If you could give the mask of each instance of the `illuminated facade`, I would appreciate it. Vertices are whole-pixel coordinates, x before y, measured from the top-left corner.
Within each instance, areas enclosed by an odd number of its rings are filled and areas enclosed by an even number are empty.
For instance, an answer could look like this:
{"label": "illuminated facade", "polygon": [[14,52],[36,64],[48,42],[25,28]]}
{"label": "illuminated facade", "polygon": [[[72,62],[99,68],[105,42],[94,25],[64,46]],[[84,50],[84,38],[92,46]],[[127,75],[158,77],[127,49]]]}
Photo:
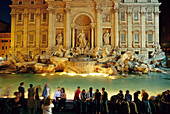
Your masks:
{"label": "illuminated facade", "polygon": [[[44,0],[12,0],[13,4],[11,6],[12,9],[11,14],[12,17],[11,22],[11,53],[20,53],[32,56],[46,52],[46,51],[51,52],[55,51],[56,45],[58,45],[57,41],[57,37],[59,34],[62,39],[61,45],[68,49],[71,48],[75,48],[78,44],[78,36],[83,30],[87,42],[87,46],[92,47],[90,48],[99,47],[103,48],[107,47],[119,49],[122,53],[129,50],[139,54],[148,55],[149,52],[155,51],[155,49],[159,44],[159,9],[160,3],[156,0]],[[106,38],[109,38],[106,43],[104,39],[106,33],[108,33]]]}
{"label": "illuminated facade", "polygon": [[11,33],[0,33],[0,57],[1,57],[5,59],[7,59],[9,56],[9,52],[11,45]]}

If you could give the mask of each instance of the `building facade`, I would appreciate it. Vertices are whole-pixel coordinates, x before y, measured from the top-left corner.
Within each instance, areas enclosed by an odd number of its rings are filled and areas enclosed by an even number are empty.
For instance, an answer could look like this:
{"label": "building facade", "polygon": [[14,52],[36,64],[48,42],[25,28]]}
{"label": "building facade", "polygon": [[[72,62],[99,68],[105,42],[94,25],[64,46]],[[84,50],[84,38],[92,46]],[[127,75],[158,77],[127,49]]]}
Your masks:
{"label": "building facade", "polygon": [[91,47],[89,48],[101,47],[101,48],[110,47],[118,49],[123,53],[128,50],[133,51],[138,54],[147,55],[153,51],[159,46],[159,9],[160,3],[156,0],[44,0],[12,0],[12,4],[10,7],[12,8],[11,15],[11,53],[15,54],[20,53],[32,56],[46,52],[53,52],[58,45],[63,45],[66,49],[78,47],[80,43],[79,40],[79,35],[84,35],[85,41],[86,46]]}
{"label": "building facade", "polygon": [[2,57],[4,59],[8,59],[9,55],[10,57],[9,51],[11,47],[11,33],[0,33],[0,57]]}

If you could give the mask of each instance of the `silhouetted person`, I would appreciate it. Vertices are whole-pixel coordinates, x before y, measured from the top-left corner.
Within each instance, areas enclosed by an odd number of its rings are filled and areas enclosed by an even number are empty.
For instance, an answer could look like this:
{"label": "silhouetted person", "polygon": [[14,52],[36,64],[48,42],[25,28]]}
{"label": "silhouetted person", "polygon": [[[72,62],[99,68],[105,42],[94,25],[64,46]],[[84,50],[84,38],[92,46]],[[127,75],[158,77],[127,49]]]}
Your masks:
{"label": "silhouetted person", "polygon": [[18,90],[21,94],[22,92],[21,98],[19,99],[24,100],[25,95],[24,97],[25,90],[24,87],[24,82],[21,82],[19,88],[18,86]]}

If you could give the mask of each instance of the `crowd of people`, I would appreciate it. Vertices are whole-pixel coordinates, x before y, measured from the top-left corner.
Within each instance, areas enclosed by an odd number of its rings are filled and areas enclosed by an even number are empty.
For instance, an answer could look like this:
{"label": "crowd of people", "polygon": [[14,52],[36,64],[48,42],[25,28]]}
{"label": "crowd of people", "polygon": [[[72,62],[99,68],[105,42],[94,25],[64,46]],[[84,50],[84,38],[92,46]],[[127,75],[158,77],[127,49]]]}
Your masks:
{"label": "crowd of people", "polygon": [[[170,91],[168,90],[156,96],[152,96],[150,98],[149,95],[145,90],[140,91],[136,91],[132,96],[129,91],[130,90],[126,90],[125,96],[122,90],[120,90],[118,94],[111,97],[109,103],[108,100],[108,94],[103,86],[100,93],[99,89],[98,89],[94,92],[92,87],[91,86],[87,92],[84,88],[81,92],[81,90],[80,86],[78,86],[74,93],[74,110],[76,114],[81,113],[87,114],[86,113],[92,114],[96,113],[97,114],[103,113],[104,114],[110,113],[117,114],[161,114],[159,113],[165,114],[169,114],[170,112]],[[66,88],[62,88],[58,87],[54,95],[54,100],[51,100],[50,95],[50,88],[49,88],[47,83],[46,82],[44,88],[42,91],[40,86],[34,88],[32,83],[28,89],[28,98],[29,99],[25,100],[25,94],[24,83],[22,82],[18,88],[18,92],[14,92],[15,98],[14,98],[8,103],[11,108],[11,114],[22,114],[22,113],[25,107],[26,108],[29,114],[36,114],[37,109],[38,110],[43,110],[43,114],[52,114],[53,112],[60,111],[62,112],[65,109],[67,96],[65,89]],[[43,98],[43,103],[37,102],[40,101],[40,96],[44,97]],[[141,101],[139,98],[141,94]],[[133,101],[132,99],[133,96]]]}

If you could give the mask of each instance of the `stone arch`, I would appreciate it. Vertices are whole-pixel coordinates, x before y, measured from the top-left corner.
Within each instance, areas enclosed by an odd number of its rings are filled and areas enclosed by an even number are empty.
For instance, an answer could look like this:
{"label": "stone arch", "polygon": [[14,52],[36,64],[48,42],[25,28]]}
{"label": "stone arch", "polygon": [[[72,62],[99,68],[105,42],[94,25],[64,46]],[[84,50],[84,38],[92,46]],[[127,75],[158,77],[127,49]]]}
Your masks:
{"label": "stone arch", "polygon": [[94,23],[94,18],[88,13],[84,12],[80,12],[76,14],[73,18],[72,23],[75,23],[77,18],[80,18],[78,17],[83,16],[87,18],[88,17],[90,19],[91,23]]}

